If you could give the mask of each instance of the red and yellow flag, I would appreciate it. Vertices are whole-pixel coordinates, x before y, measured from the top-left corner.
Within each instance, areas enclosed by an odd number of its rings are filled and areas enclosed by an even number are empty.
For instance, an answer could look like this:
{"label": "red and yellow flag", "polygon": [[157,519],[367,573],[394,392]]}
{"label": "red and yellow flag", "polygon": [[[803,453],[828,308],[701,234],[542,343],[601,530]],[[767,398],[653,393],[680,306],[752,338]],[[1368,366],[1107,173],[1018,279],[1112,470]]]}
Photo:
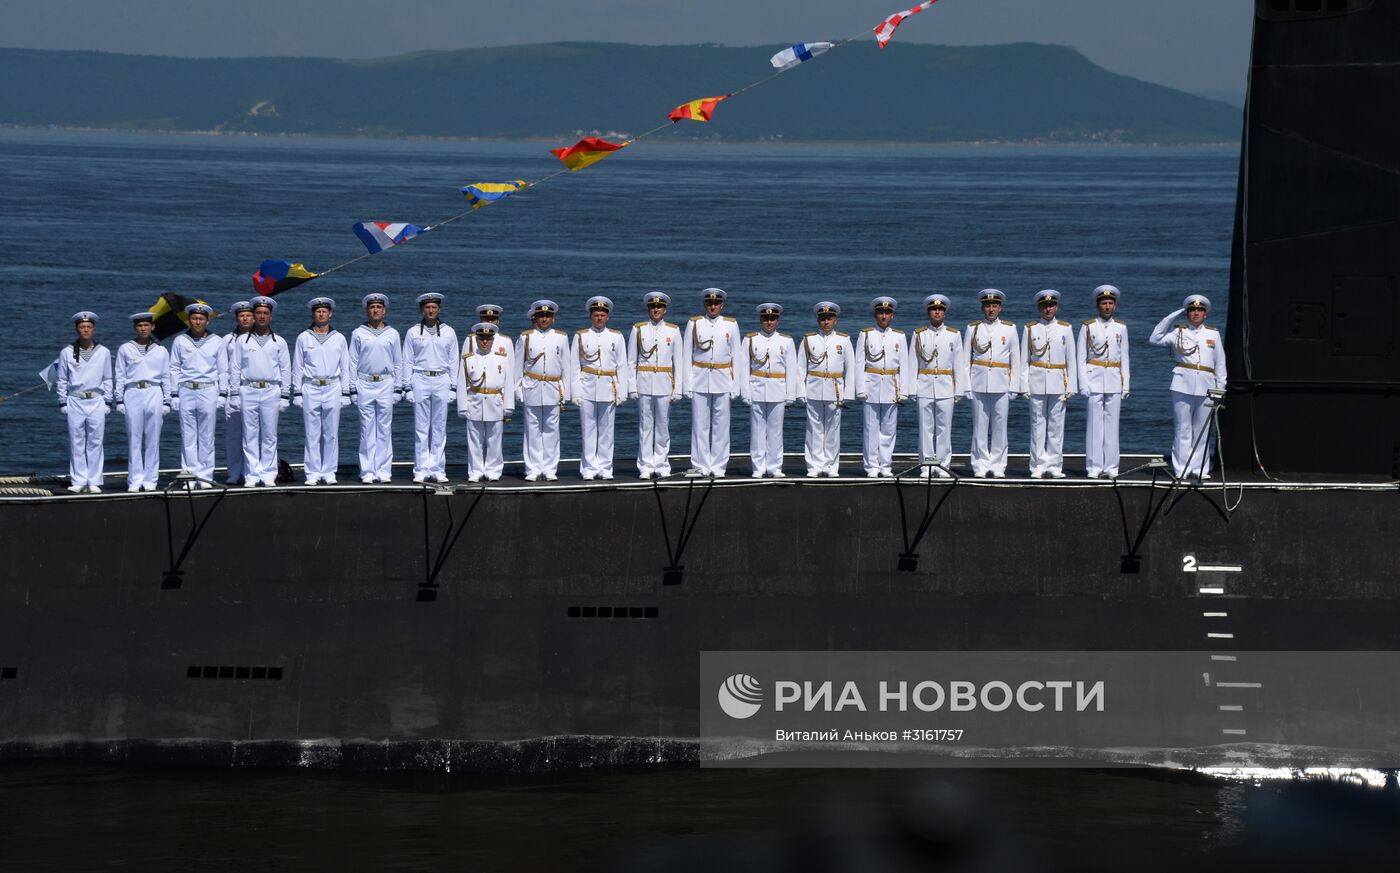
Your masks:
{"label": "red and yellow flag", "polygon": [[718,103],[728,98],[729,94],[698,99],[677,107],[669,113],[668,118],[673,122],[687,119],[702,122],[709,122]]}
{"label": "red and yellow flag", "polygon": [[591,165],[630,144],[626,142],[620,144],[612,143],[596,137],[587,137],[572,146],[550,150],[571,171],[578,171]]}

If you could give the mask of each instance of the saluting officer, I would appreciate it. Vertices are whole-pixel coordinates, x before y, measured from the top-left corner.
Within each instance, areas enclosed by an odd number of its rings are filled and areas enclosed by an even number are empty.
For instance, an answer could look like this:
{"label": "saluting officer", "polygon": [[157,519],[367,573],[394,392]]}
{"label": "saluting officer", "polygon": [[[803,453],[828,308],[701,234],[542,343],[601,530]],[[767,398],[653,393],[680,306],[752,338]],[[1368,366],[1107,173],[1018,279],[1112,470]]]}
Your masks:
{"label": "saluting officer", "polygon": [[252,330],[233,339],[229,372],[231,399],[242,410],[244,473],[245,487],[275,486],[278,471],[277,434],[280,412],[290,406],[291,383],[290,354],[286,341],[273,332],[271,324],[277,302],[268,296],[255,296],[252,300],[254,324]]}
{"label": "saluting officer", "polygon": [[109,400],[113,395],[112,361],[109,351],[94,340],[96,314],[85,310],[72,315],[72,321],[77,335],[73,343],[59,352],[56,378],[56,391],[60,411],[66,415],[70,439],[70,493],[100,493],[103,481],[105,416],[111,412]]}
{"label": "saluting officer", "polygon": [[[231,485],[242,484],[245,478],[243,443],[243,413],[238,400],[240,385],[231,382],[221,389],[221,404],[224,410],[225,432],[226,482]],[[235,340],[252,330],[254,322],[252,303],[245,300],[235,301],[230,310],[236,319],[233,332],[224,336],[222,345],[223,369],[226,374],[230,372]]]}
{"label": "saluting officer", "polygon": [[456,364],[458,357],[458,341],[454,329],[439,319],[443,295],[435,291],[419,295],[420,322],[407,330],[404,340],[401,383],[408,387],[406,398],[413,408],[415,431],[413,481],[421,483],[429,478],[444,483],[448,481],[445,465],[446,426],[448,405],[455,400]]}
{"label": "saluting officer", "polygon": [[997,289],[985,289],[978,295],[984,318],[968,326],[964,354],[968,361],[968,374],[974,418],[974,429],[970,455],[974,474],[979,478],[1004,478],[1007,464],[1007,417],[1010,395],[1016,389],[1020,362],[1018,337],[1014,323],[999,319],[1005,295]]}
{"label": "saluting officer", "polygon": [[871,304],[875,325],[862,330],[856,342],[855,355],[864,370],[858,377],[857,397],[864,402],[864,426],[863,463],[868,478],[891,477],[897,422],[898,407],[908,395],[912,382],[906,341],[903,330],[891,327],[897,304],[892,297],[881,296],[874,299]]}
{"label": "saluting officer", "polygon": [[739,388],[734,376],[734,361],[741,337],[735,319],[722,314],[727,297],[725,290],[711,287],[701,292],[705,313],[691,318],[683,337],[683,350],[685,365],[684,393],[692,402],[691,468],[686,474],[724,478],[730,454],[730,408],[732,398],[737,397]]}
{"label": "saluting officer", "polygon": [[159,443],[163,416],[171,411],[170,398],[171,379],[169,353],[152,336],[155,317],[150,311],[131,315],[136,337],[120,346],[116,358],[114,376],[117,413],[125,413],[129,441],[128,492],[155,491],[159,475]]}
{"label": "saluting officer", "polygon": [[757,306],[760,329],[745,336],[735,363],[740,396],[750,408],[752,478],[783,478],[783,423],[785,409],[804,395],[805,385],[799,377],[795,345],[790,335],[778,332],[777,326],[784,307],[772,302]]}
{"label": "saluting officer", "polygon": [[1078,348],[1080,391],[1088,401],[1086,420],[1086,473],[1091,478],[1115,478],[1119,472],[1119,423],[1121,402],[1129,396],[1130,380],[1128,327],[1114,316],[1121,291],[1113,285],[1100,285],[1094,292],[1098,317],[1083,322],[1079,335]]}
{"label": "saluting officer", "polygon": [[574,370],[574,398],[580,409],[582,440],[580,472],[584,480],[613,478],[613,464],[616,407],[631,394],[625,339],[621,331],[607,327],[613,302],[605,296],[593,296],[586,303],[591,325],[575,332],[571,353]]}
{"label": "saluting officer", "polygon": [[665,293],[657,291],[646,294],[643,300],[648,312],[648,320],[635,323],[628,340],[627,351],[632,387],[631,397],[638,401],[639,435],[637,462],[640,478],[647,479],[668,476],[671,471],[669,459],[670,445],[669,416],[671,404],[683,395],[684,375],[681,334],[679,326],[664,320],[671,299]]}
{"label": "saluting officer", "polygon": [[298,336],[292,358],[292,381],[296,394],[293,402],[302,408],[305,430],[304,469],[306,485],[335,484],[339,461],[338,433],[341,409],[350,403],[352,382],[348,340],[330,325],[335,305],[330,297],[315,297],[306,304],[312,315],[312,325]]}
{"label": "saluting officer", "polygon": [[809,478],[838,477],[839,471],[841,414],[846,402],[856,395],[858,374],[857,363],[852,344],[847,333],[835,330],[840,311],[839,305],[829,301],[821,301],[813,307],[819,331],[806,333],[799,349],[797,358],[804,384],[802,393],[807,411],[807,424],[804,443],[806,474]]}
{"label": "saluting officer", "polygon": [[961,334],[958,330],[945,323],[950,301],[945,295],[935,293],[927,296],[924,301],[930,324],[916,328],[910,340],[910,370],[915,373],[913,395],[916,399],[919,418],[919,451],[922,476],[948,477],[947,467],[952,459],[951,429],[954,406],[969,390],[969,381]]}
{"label": "saluting officer", "polygon": [[1023,365],[1019,376],[1020,390],[1030,403],[1030,436],[1029,469],[1031,478],[1063,478],[1063,445],[1065,413],[1070,398],[1078,394],[1078,368],[1072,327],[1068,322],[1056,319],[1061,294],[1053,290],[1041,290],[1034,299],[1041,318],[1027,323],[1023,331],[1020,354]]}
{"label": "saluting officer", "polygon": [[560,417],[566,403],[573,399],[573,368],[569,364],[569,347],[567,334],[553,327],[558,310],[557,303],[543,298],[534,302],[529,309],[533,328],[522,333],[516,346],[515,371],[519,386],[514,390],[524,412],[524,443],[523,450],[526,481],[546,480],[555,482],[560,458]]}
{"label": "saluting officer", "polygon": [[458,416],[467,421],[468,481],[498,481],[503,471],[502,439],[504,421],[509,419],[514,408],[516,379],[513,359],[499,350],[494,343],[498,330],[493,323],[482,322],[475,324],[467,341],[471,348],[464,348],[458,373],[456,393]]}
{"label": "saluting officer", "polygon": [[355,328],[349,342],[350,367],[355,379],[353,391],[359,415],[359,472],[362,483],[390,482],[392,477],[392,425],[393,405],[404,397],[405,391],[402,376],[402,349],[399,333],[384,321],[387,310],[387,296],[381,293],[370,293],[361,298],[367,320]]}
{"label": "saluting officer", "polygon": [[185,472],[195,477],[199,488],[212,488],[215,462],[215,418],[228,389],[227,357],[224,353],[222,338],[208,332],[207,327],[214,310],[206,304],[197,302],[184,307],[189,330],[174,336],[170,354],[170,380],[173,387],[171,404],[178,411],[182,437],[181,466]]}
{"label": "saluting officer", "polygon": [[[1212,389],[1225,390],[1227,382],[1225,352],[1220,332],[1215,327],[1203,324],[1211,302],[1201,294],[1186,297],[1182,307],[1165,318],[1153,329],[1150,340],[1153,344],[1170,348],[1175,361],[1171,386],[1175,427],[1175,436],[1172,458],[1173,471],[1177,477],[1210,478],[1210,441],[1207,431],[1214,402],[1207,393]],[[1184,311],[1187,324],[1172,324]]]}

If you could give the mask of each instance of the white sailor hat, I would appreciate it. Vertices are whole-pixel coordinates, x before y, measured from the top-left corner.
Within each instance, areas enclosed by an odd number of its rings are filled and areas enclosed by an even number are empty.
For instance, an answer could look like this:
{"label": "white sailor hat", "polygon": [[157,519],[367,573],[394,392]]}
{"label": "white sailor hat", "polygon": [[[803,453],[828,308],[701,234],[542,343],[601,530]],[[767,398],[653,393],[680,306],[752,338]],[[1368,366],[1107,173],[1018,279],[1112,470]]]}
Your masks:
{"label": "white sailor hat", "polygon": [[241,300],[235,302],[230,308],[234,314],[245,311],[251,312],[253,308],[253,304],[246,300]]}
{"label": "white sailor hat", "polygon": [[1183,308],[1188,310],[1194,307],[1201,307],[1209,311],[1211,305],[1209,299],[1202,295],[1191,295],[1186,298],[1183,304]]}
{"label": "white sailor hat", "polygon": [[493,317],[498,319],[502,314],[503,310],[501,306],[494,304],[484,304],[476,307],[476,313],[479,318]]}
{"label": "white sailor hat", "polygon": [[613,307],[613,302],[605,296],[598,295],[589,298],[586,304],[587,309],[590,313],[596,311],[610,312]]}
{"label": "white sailor hat", "polygon": [[275,310],[277,307],[277,302],[271,297],[262,295],[258,295],[250,298],[250,306],[255,309],[261,306],[266,307],[270,310]]}
{"label": "white sailor hat", "polygon": [[814,313],[817,317],[828,316],[839,316],[841,312],[839,305],[833,302],[827,301],[821,301],[814,305]]}
{"label": "white sailor hat", "polygon": [[873,312],[885,311],[894,312],[897,306],[897,302],[892,297],[886,296],[878,296],[871,303],[871,307]]}
{"label": "white sailor hat", "polygon": [[759,317],[778,317],[782,315],[783,311],[782,305],[777,303],[770,302],[761,304],[756,307],[756,311]]}
{"label": "white sailor hat", "polygon": [[643,301],[646,306],[658,305],[665,306],[669,306],[670,302],[669,296],[663,292],[659,291],[653,291],[645,295]]}
{"label": "white sailor hat", "polygon": [[479,322],[473,326],[472,331],[477,337],[488,338],[496,336],[499,330],[498,326],[489,322]]}
{"label": "white sailor hat", "polygon": [[944,295],[935,293],[927,296],[924,301],[925,309],[931,309],[936,307],[946,310],[950,307],[950,300]]}
{"label": "white sailor hat", "polygon": [[89,322],[95,324],[97,320],[96,314],[91,311],[85,310],[76,313],[72,316],[72,320],[75,325],[84,322]]}
{"label": "white sailor hat", "polygon": [[542,299],[534,302],[530,305],[529,317],[533,318],[540,315],[553,315],[557,314],[559,306],[554,301],[546,299]]}
{"label": "white sailor hat", "polygon": [[714,302],[719,302],[724,303],[727,299],[727,293],[722,289],[715,287],[712,287],[702,290],[702,299],[705,303]]}
{"label": "white sailor hat", "polygon": [[1004,293],[997,289],[991,288],[981,290],[979,294],[979,302],[984,303],[993,302],[1002,303],[1005,299]]}
{"label": "white sailor hat", "polygon": [[1034,300],[1037,306],[1044,301],[1050,301],[1056,303],[1060,301],[1061,296],[1059,292],[1051,289],[1047,289],[1041,291],[1036,294]]}
{"label": "white sailor hat", "polygon": [[187,315],[202,314],[208,317],[212,317],[214,312],[211,306],[201,302],[195,302],[184,307],[184,310]]}
{"label": "white sailor hat", "polygon": [[1097,287],[1094,291],[1094,299],[1096,303],[1101,300],[1106,299],[1111,299],[1116,301],[1120,296],[1120,292],[1118,288],[1110,284],[1105,284]]}
{"label": "white sailor hat", "polygon": [[154,322],[156,317],[150,310],[131,314],[130,319],[133,323],[146,322]]}
{"label": "white sailor hat", "polygon": [[313,311],[320,307],[324,307],[335,310],[335,303],[333,299],[328,297],[321,296],[310,299],[307,303],[307,309]]}
{"label": "white sailor hat", "polygon": [[373,303],[379,303],[383,305],[387,308],[388,302],[386,294],[378,292],[374,292],[364,295],[361,302],[362,308],[366,308]]}
{"label": "white sailor hat", "polygon": [[416,297],[416,304],[420,306],[429,302],[441,304],[445,298],[441,293],[435,292],[427,292]]}

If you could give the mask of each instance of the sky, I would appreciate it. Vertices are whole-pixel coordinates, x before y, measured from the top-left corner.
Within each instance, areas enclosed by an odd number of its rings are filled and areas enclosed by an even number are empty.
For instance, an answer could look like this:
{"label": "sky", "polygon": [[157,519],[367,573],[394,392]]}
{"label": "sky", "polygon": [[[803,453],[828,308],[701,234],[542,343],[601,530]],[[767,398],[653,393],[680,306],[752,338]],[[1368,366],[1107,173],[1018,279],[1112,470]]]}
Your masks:
{"label": "sky", "polygon": [[[0,0],[0,46],[16,48],[79,49],[192,57],[290,55],[359,58],[391,56],[410,52],[572,40],[665,44],[716,43],[741,46],[838,39],[866,34],[885,17],[915,0],[526,0],[275,0]],[[944,0],[902,25],[895,40],[956,45],[976,45],[1028,41],[1071,45],[1108,70],[1186,90],[1244,93],[1253,11],[1251,0]]]}

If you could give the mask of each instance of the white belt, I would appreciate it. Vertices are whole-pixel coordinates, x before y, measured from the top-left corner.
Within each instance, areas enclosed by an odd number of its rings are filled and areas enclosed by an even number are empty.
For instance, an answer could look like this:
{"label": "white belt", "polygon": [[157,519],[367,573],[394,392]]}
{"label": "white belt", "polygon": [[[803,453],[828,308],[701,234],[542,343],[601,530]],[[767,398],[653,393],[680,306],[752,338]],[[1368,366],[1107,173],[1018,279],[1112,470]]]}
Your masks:
{"label": "white belt", "polygon": [[103,396],[104,392],[100,390],[95,390],[76,392],[69,392],[69,398],[90,399]]}
{"label": "white belt", "polygon": [[203,382],[190,381],[180,383],[181,387],[193,390],[201,390],[215,387],[215,383],[211,382]]}
{"label": "white belt", "polygon": [[393,374],[377,374],[359,373],[358,376],[361,380],[372,382],[380,382],[392,379]]}
{"label": "white belt", "polygon": [[243,379],[241,384],[246,387],[264,388],[273,387],[280,387],[281,383],[280,380],[263,380]]}
{"label": "white belt", "polygon": [[126,389],[147,389],[160,386],[158,382],[145,380],[141,380],[128,383],[125,386]]}
{"label": "white belt", "polygon": [[322,387],[339,383],[339,378],[304,378],[303,383]]}
{"label": "white belt", "polygon": [[432,370],[416,369],[412,372],[417,375],[423,375],[431,377],[436,377],[446,375],[447,371],[445,370]]}

